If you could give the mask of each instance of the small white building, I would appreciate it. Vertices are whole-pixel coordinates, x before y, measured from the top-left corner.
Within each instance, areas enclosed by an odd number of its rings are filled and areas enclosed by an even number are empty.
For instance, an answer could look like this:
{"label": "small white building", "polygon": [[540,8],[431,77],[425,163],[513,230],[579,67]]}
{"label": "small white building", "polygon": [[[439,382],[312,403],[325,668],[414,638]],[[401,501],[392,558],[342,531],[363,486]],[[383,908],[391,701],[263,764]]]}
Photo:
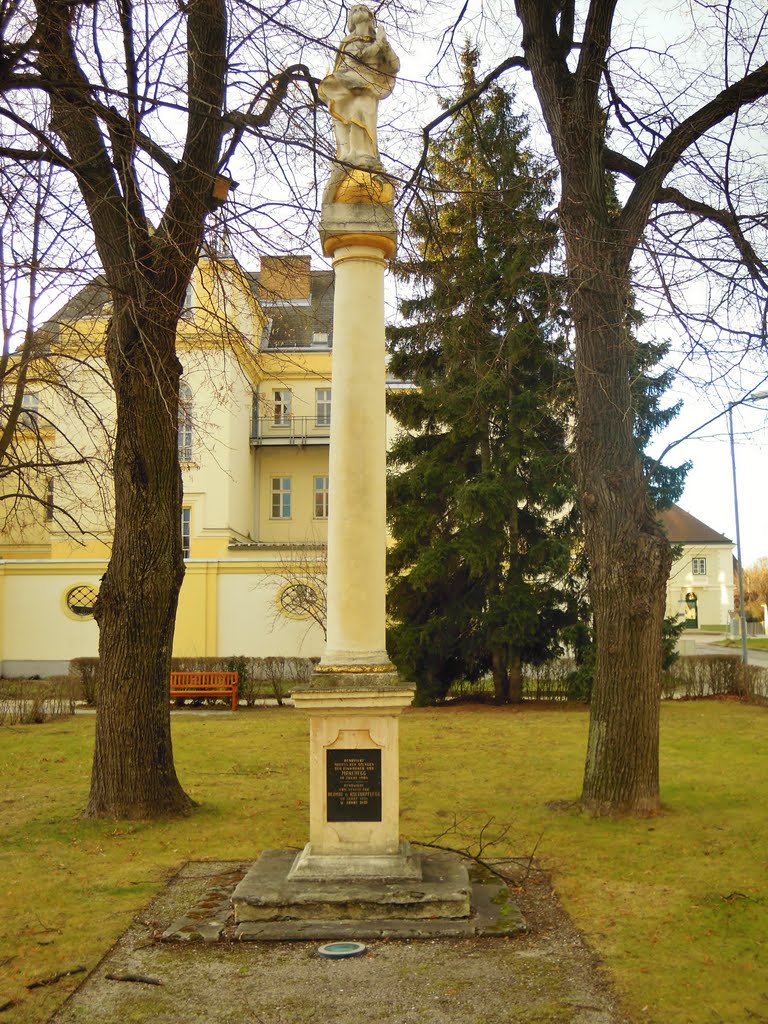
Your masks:
{"label": "small white building", "polygon": [[734,604],[734,573],[733,542],[675,504],[660,515],[669,540],[682,549],[672,566],[667,588],[667,616],[684,616],[687,628],[695,629],[710,626],[722,627],[729,623]]}

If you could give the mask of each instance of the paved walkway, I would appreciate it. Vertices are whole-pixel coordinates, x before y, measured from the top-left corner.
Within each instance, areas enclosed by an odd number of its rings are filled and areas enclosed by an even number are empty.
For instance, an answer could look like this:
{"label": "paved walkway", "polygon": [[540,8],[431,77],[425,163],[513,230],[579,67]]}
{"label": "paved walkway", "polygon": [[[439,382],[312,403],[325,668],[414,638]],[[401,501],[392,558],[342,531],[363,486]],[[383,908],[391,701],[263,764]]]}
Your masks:
{"label": "paved walkway", "polygon": [[[696,646],[695,653],[699,655],[741,655],[741,650],[740,646],[731,647],[718,644],[717,641],[724,639],[723,634],[710,633],[687,634],[692,637]],[[748,664],[757,666],[768,667],[768,650],[758,650],[748,649]]]}
{"label": "paved walkway", "polygon": [[365,955],[341,961],[324,960],[318,953],[319,942],[157,942],[170,922],[214,886],[219,903],[224,876],[236,877],[244,865],[201,863],[187,865],[137,920],[51,1020],[49,1024],[124,1024],[128,1021],[151,1021],[155,1024],[355,1024],[545,1024],[629,1024],[595,956],[561,908],[545,877],[534,872],[514,893],[528,924],[529,932],[514,939],[483,938],[370,941]]}

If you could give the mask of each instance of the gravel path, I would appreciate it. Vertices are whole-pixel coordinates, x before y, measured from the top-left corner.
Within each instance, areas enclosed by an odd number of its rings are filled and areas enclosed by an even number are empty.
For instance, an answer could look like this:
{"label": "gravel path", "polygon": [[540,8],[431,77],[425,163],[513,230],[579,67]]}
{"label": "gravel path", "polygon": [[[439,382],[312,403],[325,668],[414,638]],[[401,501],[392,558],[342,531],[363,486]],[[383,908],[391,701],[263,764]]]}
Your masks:
{"label": "gravel path", "polygon": [[[239,865],[199,863],[187,865],[146,910],[49,1022],[55,1024],[127,1024],[134,1021],[151,1021],[155,1024],[383,1024],[630,1024],[596,959],[559,904],[544,876],[535,872],[513,893],[528,923],[528,934],[512,939],[488,939],[385,941],[368,943],[368,953],[355,959],[328,961],[317,955],[317,943],[160,943],[154,940],[172,920],[202,896],[210,880]],[[160,982],[109,980],[109,974],[138,976]]]}

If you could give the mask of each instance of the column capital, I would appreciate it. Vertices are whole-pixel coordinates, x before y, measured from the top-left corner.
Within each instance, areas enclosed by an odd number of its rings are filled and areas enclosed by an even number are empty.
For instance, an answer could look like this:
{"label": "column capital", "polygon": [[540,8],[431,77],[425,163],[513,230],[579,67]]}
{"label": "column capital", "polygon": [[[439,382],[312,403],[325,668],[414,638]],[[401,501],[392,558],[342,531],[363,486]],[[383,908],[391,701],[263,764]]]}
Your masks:
{"label": "column capital", "polygon": [[344,247],[362,247],[378,250],[385,259],[394,256],[396,246],[394,239],[383,234],[372,232],[347,232],[339,234],[327,235],[323,240],[323,250],[325,255],[334,256],[337,250]]}

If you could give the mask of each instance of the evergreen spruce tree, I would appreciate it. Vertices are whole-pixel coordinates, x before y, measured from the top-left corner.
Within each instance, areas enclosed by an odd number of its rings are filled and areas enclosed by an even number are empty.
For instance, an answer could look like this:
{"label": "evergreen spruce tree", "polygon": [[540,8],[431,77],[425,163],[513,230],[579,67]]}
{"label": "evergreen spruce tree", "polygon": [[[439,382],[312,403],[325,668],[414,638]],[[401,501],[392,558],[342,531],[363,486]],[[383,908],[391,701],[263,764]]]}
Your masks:
{"label": "evergreen spruce tree", "polygon": [[[400,304],[405,324],[390,331],[391,372],[416,386],[395,395],[390,410],[404,429],[390,451],[389,518],[391,534],[389,602],[391,654],[403,674],[416,682],[422,702],[441,697],[456,678],[474,679],[491,669],[497,702],[522,699],[522,663],[544,661],[556,653],[568,609],[564,585],[569,570],[572,494],[566,449],[567,410],[570,381],[558,278],[544,270],[556,247],[555,226],[545,215],[551,203],[552,173],[527,149],[527,121],[513,112],[513,97],[497,86],[463,106],[430,156],[430,185],[408,222],[417,255],[397,268],[413,295]],[[463,55],[463,95],[475,90],[478,52],[467,45]]]}

